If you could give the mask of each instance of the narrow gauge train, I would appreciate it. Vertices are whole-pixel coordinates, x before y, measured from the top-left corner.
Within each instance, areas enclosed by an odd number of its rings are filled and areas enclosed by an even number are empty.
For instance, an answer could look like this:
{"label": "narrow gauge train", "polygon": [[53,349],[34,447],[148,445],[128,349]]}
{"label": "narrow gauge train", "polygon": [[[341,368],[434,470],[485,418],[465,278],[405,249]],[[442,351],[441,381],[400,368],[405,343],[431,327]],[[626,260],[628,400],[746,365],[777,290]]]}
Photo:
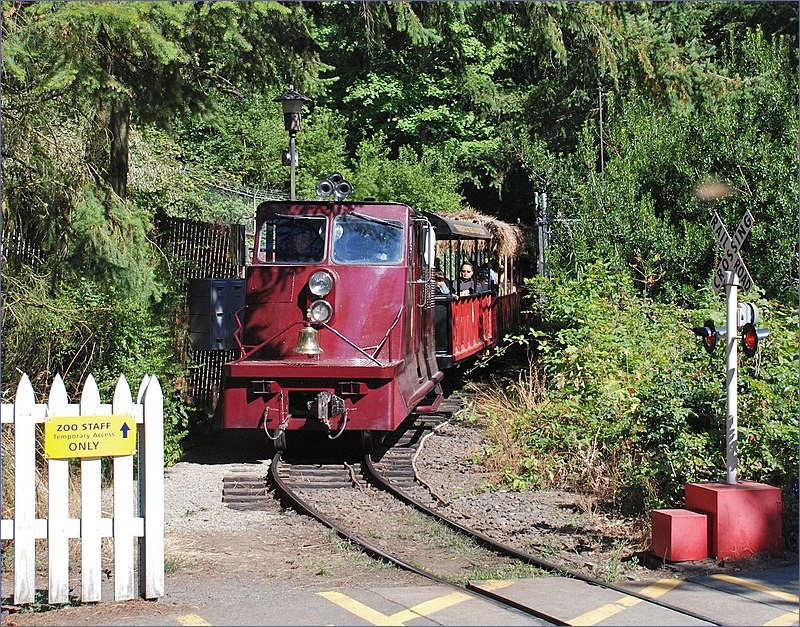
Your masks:
{"label": "narrow gauge train", "polygon": [[[286,431],[325,431],[332,440],[347,431],[358,431],[365,446],[370,446],[373,433],[394,431],[412,412],[435,411],[442,400],[443,369],[453,368],[495,344],[499,335],[518,320],[519,296],[511,282],[503,280],[496,290],[458,298],[435,294],[433,272],[443,260],[452,273],[457,272],[462,257],[489,254],[493,234],[481,224],[423,213],[398,202],[346,202],[349,183],[332,175],[334,183],[322,184],[323,192],[338,189],[335,200],[262,202],[257,208],[253,256],[246,273],[245,309],[237,315],[239,327],[235,335],[241,355],[223,366],[222,428],[262,428],[281,450],[286,447]],[[511,260],[503,259],[499,270],[513,280]]]}

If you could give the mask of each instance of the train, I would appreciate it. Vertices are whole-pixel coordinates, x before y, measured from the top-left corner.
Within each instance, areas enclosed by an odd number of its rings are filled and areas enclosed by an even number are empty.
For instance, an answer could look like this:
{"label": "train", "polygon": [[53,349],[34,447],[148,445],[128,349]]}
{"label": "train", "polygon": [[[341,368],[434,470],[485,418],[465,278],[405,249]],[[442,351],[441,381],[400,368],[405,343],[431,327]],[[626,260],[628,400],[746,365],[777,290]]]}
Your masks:
{"label": "train", "polygon": [[[236,316],[237,357],[224,364],[221,403],[223,429],[262,429],[280,451],[287,448],[287,432],[324,433],[331,439],[356,431],[365,447],[371,447],[375,439],[397,429],[412,413],[436,412],[444,397],[444,375],[494,347],[501,336],[519,323],[519,293],[515,275],[515,250],[499,255],[495,234],[483,223],[420,211],[404,203],[373,200],[348,201],[353,186],[335,173],[317,185],[319,200],[265,201],[256,207],[252,255],[246,269],[244,307]],[[449,274],[452,279],[466,259],[495,280],[478,293],[437,294],[435,277]]]}

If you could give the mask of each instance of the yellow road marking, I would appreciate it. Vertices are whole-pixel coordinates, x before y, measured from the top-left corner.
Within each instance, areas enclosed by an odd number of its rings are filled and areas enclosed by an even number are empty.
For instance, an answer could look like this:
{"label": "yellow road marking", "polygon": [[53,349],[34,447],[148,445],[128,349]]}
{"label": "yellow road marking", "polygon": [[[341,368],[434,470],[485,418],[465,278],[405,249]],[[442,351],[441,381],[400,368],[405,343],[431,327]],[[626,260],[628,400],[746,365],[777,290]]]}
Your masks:
{"label": "yellow road marking", "polygon": [[424,617],[472,598],[469,594],[457,592],[424,602],[411,608],[405,609],[390,615],[384,614],[358,601],[338,592],[320,592],[318,594],[353,614],[373,625],[404,625],[406,621]]}
{"label": "yellow road marking", "polygon": [[659,597],[673,589],[682,583],[683,583],[683,580],[677,579],[662,579],[641,590],[642,595],[654,599]]}
{"label": "yellow road marking", "polygon": [[469,595],[461,592],[455,592],[445,596],[427,601],[392,615],[392,617],[402,621],[400,624],[404,624],[405,621],[428,616],[436,612],[473,598]]}
{"label": "yellow road marking", "polygon": [[715,574],[710,576],[715,579],[746,587],[758,591],[768,594],[775,597],[795,604],[800,603],[800,598],[796,595],[788,593],[751,581],[723,574]]}
{"label": "yellow road marking", "polygon": [[182,625],[186,626],[203,627],[212,625],[199,616],[195,614],[189,614],[176,617],[176,620]]}
{"label": "yellow road marking", "polygon": [[629,596],[621,597],[617,602],[607,604],[589,612],[587,612],[569,621],[569,625],[582,626],[594,625],[628,608],[636,605],[642,601],[641,599]]}
{"label": "yellow road marking", "polygon": [[796,611],[794,612],[790,612],[782,615],[763,624],[766,626],[783,626],[798,625],[798,612]]}
{"label": "yellow road marking", "polygon": [[394,621],[391,616],[388,616],[369,607],[364,604],[338,592],[320,592],[318,594],[353,614],[365,620],[373,625],[402,625],[402,622]]}
{"label": "yellow road marking", "polygon": [[[607,604],[596,609],[585,613],[569,621],[571,625],[582,626],[594,625],[608,618],[642,602],[642,599],[630,596],[625,596],[612,603]],[[663,579],[646,587],[640,591],[641,595],[654,599],[662,596],[682,583],[682,580],[674,579]]]}

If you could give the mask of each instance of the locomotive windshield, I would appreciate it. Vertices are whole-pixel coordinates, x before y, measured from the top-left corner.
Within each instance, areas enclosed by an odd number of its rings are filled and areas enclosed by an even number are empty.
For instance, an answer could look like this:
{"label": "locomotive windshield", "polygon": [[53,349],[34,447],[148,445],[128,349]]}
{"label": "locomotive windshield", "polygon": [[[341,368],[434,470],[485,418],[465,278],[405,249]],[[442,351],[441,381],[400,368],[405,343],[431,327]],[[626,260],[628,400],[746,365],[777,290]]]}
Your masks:
{"label": "locomotive windshield", "polygon": [[269,263],[283,263],[302,264],[319,263],[323,261],[326,226],[326,219],[322,217],[293,216],[277,214],[272,216],[262,224],[260,231],[258,260]]}
{"label": "locomotive windshield", "polygon": [[334,220],[333,235],[332,258],[335,263],[346,264],[393,265],[402,262],[403,229],[400,221],[380,219],[353,212],[347,215],[339,215]]}

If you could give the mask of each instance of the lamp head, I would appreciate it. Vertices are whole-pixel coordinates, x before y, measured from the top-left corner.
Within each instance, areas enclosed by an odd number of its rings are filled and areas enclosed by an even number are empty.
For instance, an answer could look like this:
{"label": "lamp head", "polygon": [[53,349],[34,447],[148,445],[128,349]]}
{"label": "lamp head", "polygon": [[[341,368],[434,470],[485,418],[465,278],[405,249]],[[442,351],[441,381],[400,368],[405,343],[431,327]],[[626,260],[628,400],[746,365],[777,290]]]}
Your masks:
{"label": "lamp head", "polygon": [[283,108],[285,129],[292,136],[296,135],[300,128],[301,112],[303,104],[312,100],[300,94],[290,86],[289,90],[280,96],[273,99],[274,102],[280,102]]}

